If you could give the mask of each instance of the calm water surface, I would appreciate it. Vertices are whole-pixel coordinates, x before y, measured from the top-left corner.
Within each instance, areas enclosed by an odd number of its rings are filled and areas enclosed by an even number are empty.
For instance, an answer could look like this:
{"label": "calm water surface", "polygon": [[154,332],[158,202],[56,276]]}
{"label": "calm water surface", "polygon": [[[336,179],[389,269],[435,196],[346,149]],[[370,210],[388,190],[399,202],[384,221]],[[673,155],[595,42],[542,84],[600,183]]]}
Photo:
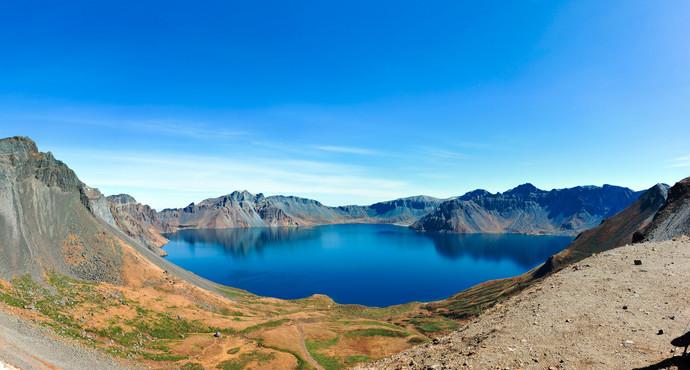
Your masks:
{"label": "calm water surface", "polygon": [[164,247],[171,262],[218,283],[241,288],[260,295],[291,299],[305,297],[317,293],[326,294],[339,303],[355,303],[373,306],[384,306],[414,301],[428,301],[441,299],[483,281],[517,275],[530,269],[565,247],[573,238],[558,236],[545,236],[478,234],[465,235],[455,234],[419,233],[404,227],[389,225],[329,225],[307,228],[263,228],[207,230],[185,230],[165,236],[171,241]]}

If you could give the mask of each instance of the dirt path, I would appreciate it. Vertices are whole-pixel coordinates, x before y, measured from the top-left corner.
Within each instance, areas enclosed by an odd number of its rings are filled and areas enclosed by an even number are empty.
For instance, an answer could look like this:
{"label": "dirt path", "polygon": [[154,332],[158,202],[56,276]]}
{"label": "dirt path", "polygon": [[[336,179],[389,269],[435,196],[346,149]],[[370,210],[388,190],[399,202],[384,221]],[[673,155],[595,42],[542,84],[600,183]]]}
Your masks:
{"label": "dirt path", "polygon": [[[419,369],[434,368],[505,369],[630,369],[677,362],[682,349],[673,347],[669,342],[689,330],[690,312],[690,239],[684,238],[676,241],[639,244],[618,248],[584,260],[547,278],[481,315],[478,319],[444,338],[363,367],[371,369]],[[634,260],[640,260],[642,265],[635,265]]]}
{"label": "dirt path", "polygon": [[297,323],[297,328],[299,333],[300,339],[299,337],[300,345],[301,347],[304,353],[305,353],[306,359],[312,366],[318,370],[324,370],[324,369],[311,355],[306,346],[305,341],[305,337],[302,325],[301,323]]}
{"label": "dirt path", "polygon": [[125,369],[129,367],[93,350],[82,347],[76,343],[54,337],[49,331],[0,311],[0,369],[6,368],[10,369],[19,368],[24,370],[41,369],[99,369],[110,370]]}

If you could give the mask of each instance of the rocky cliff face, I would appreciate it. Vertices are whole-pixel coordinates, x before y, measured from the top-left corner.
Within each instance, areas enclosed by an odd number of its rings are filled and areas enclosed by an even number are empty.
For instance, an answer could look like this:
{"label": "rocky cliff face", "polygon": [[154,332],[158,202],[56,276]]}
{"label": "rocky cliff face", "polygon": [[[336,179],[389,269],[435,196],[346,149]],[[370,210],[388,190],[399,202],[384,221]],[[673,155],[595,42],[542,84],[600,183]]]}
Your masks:
{"label": "rocky cliff face", "polygon": [[388,223],[407,224],[411,224],[426,215],[435,210],[444,200],[427,196],[413,196],[384,202],[380,202],[366,207],[367,216]]}
{"label": "rocky cliff face", "polygon": [[[121,214],[113,215],[110,210],[113,203],[128,205],[136,202],[124,196],[112,197],[109,201],[97,190],[82,183],[71,169],[48,153],[39,152],[35,142],[23,137],[0,139],[0,279],[8,280],[18,276],[29,275],[36,281],[43,281],[47,272],[55,272],[79,279],[125,285],[138,285],[150,278],[176,277],[206,289],[216,289],[216,285],[176,266],[161,258],[137,240],[131,238],[120,229],[117,221]],[[145,206],[141,214],[148,214]]]}
{"label": "rocky cliff face", "polygon": [[277,226],[295,226],[299,224],[281,210],[270,204],[262,194],[254,195],[246,191],[236,191],[230,194],[220,197],[207,199],[197,204],[193,203],[184,208],[178,209],[165,209],[158,214],[160,218],[167,226],[168,232],[183,228],[217,229],[224,228],[238,228]]}
{"label": "rocky cliff face", "polygon": [[106,206],[103,196],[95,189],[85,186],[65,164],[55,159],[52,154],[39,152],[34,142],[27,138],[14,137],[0,140],[0,236],[0,277],[7,279],[17,275],[30,274],[37,279],[41,279],[45,271],[56,271],[83,279],[116,282],[121,280],[122,251],[118,246],[119,241],[110,234],[107,223],[115,221]]}
{"label": "rocky cliff face", "polygon": [[422,231],[444,231],[468,233],[514,233],[559,234],[573,235],[597,225],[604,219],[620,211],[636,200],[640,194],[629,189],[615,186],[605,185],[601,187],[585,186],[547,191],[541,190],[530,184],[524,184],[503,193],[492,194],[483,190],[477,190],[440,204],[436,210],[423,217],[412,225],[414,229]]}
{"label": "rocky cliff face", "polygon": [[165,223],[160,220],[156,211],[148,206],[139,203],[131,196],[124,194],[120,194],[107,197],[107,205],[110,213],[113,217],[113,224],[129,236],[140,241],[150,249],[155,252],[165,256],[165,252],[160,248],[168,242],[161,234],[166,228]]}
{"label": "rocky cliff face", "polygon": [[690,177],[676,183],[676,184],[668,190],[668,196],[666,202],[656,215],[647,228],[640,234],[639,239],[647,241],[659,241],[671,239],[683,235],[690,235]]}

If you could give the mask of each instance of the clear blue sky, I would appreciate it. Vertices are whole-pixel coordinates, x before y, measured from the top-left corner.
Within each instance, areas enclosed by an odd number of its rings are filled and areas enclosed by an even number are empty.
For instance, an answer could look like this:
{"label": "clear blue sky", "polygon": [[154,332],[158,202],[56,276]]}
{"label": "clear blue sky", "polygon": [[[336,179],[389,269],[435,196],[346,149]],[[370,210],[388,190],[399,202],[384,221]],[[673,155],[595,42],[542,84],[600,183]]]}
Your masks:
{"label": "clear blue sky", "polygon": [[289,1],[76,1],[52,2],[27,0],[0,2],[0,136],[27,135],[75,169],[83,180],[107,193],[126,192],[158,208],[178,206],[239,189],[270,194],[293,194],[314,198],[331,205],[366,203],[422,193],[446,198],[478,187],[499,192],[528,181],[542,188],[609,183],[640,189],[690,176],[690,1],[598,1]]}

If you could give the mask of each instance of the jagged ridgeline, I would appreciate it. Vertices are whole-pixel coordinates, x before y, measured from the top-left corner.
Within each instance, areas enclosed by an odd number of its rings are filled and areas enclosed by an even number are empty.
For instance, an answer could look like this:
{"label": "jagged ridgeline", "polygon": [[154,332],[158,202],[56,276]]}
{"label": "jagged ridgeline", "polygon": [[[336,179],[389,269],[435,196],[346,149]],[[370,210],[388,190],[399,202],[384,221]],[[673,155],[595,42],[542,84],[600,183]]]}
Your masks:
{"label": "jagged ridgeline", "polygon": [[470,233],[511,233],[575,235],[597,225],[603,220],[621,211],[635,201],[642,194],[627,188],[609,185],[599,186],[585,186],[547,191],[541,190],[530,184],[524,184],[503,193],[492,194],[484,190],[475,190],[460,197],[443,202],[438,208],[412,225],[416,229],[422,231],[444,231]]}
{"label": "jagged ridgeline", "polygon": [[197,204],[193,203],[184,208],[166,209],[158,213],[161,225],[171,231],[180,228],[218,228],[241,227],[292,226],[308,226],[324,224],[349,223],[396,223],[408,225],[435,209],[443,200],[426,196],[418,196],[377,203],[369,206],[350,206],[332,207],[326,206],[315,200],[291,196],[276,195],[266,197],[262,194],[252,194],[246,191],[236,191],[230,194],[215,198],[206,199]]}
{"label": "jagged ridgeline", "polygon": [[470,233],[517,233],[574,235],[597,225],[604,219],[620,211],[635,201],[641,193],[627,188],[608,185],[602,187],[590,186],[544,191],[528,184],[505,192],[493,194],[482,190],[473,191],[456,198],[444,200],[426,196],[417,196],[382,202],[366,206],[353,206],[328,207],[314,200],[290,196],[267,196],[241,191],[191,204],[183,208],[165,209],[159,212],[137,202],[126,194],[108,197],[112,213],[121,229],[131,236],[140,239],[152,248],[161,245],[165,240],[158,234],[188,228],[200,229],[266,227],[279,226],[285,227],[345,223],[382,223],[408,225],[420,231],[434,231]]}
{"label": "jagged ridgeline", "polygon": [[[7,279],[27,273],[39,280],[45,271],[54,271],[84,279],[120,283],[123,260],[121,242],[107,226],[107,222],[114,223],[105,199],[97,189],[89,188],[79,180],[75,173],[50,153],[40,153],[35,143],[28,138],[15,137],[0,140],[0,277]],[[104,222],[93,216],[98,215]]]}

